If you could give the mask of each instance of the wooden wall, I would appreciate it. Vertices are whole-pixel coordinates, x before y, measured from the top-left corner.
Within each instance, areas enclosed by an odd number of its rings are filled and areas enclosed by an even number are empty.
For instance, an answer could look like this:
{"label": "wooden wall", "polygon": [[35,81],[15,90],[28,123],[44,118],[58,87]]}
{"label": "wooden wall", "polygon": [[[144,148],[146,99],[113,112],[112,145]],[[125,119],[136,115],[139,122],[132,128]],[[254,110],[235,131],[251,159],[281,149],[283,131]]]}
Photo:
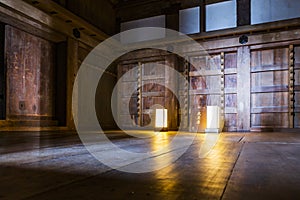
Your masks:
{"label": "wooden wall", "polygon": [[[141,50],[142,51],[130,53],[129,56],[135,60],[125,59],[129,57],[124,56],[120,59],[127,62],[120,62],[118,66],[118,78],[122,77],[126,72],[128,77],[128,78],[120,80],[122,81],[118,90],[118,113],[120,125],[121,127],[131,129],[138,128],[139,126],[144,127],[148,126],[147,129],[154,129],[155,109],[158,108],[164,108],[168,109],[168,130],[175,130],[179,127],[178,120],[178,100],[173,92],[169,89],[171,84],[176,84],[175,76],[169,69],[164,67],[165,65],[175,69],[177,68],[177,58],[172,55],[164,56],[160,55],[158,50],[149,53],[149,51]],[[128,88],[137,88],[136,93],[132,93]],[[143,57],[149,55],[155,55],[154,57],[143,59]],[[127,114],[137,115],[136,119],[132,116],[128,116]],[[131,118],[133,120],[127,120]]]}
{"label": "wooden wall", "polygon": [[34,36],[26,33],[10,26],[6,26],[6,53],[7,75],[7,98],[8,102],[7,107],[7,115],[8,119],[41,119],[39,118],[52,119],[54,116],[54,79],[55,55],[54,46],[52,43]]}
{"label": "wooden wall", "polygon": [[[238,37],[234,37],[226,39],[214,40],[206,42],[200,42],[207,49],[209,54],[205,56],[192,47],[183,48],[186,55],[186,61],[182,62],[179,58],[175,59],[171,65],[178,65],[178,69],[189,81],[189,85],[178,85],[179,101],[185,109],[181,108],[172,114],[178,117],[183,116],[183,122],[188,124],[186,130],[197,132],[201,132],[205,130],[206,126],[206,107],[213,105],[220,106],[225,122],[224,131],[251,131],[274,130],[299,128],[300,122],[300,107],[299,103],[300,91],[300,46],[300,42],[297,36],[291,36],[296,32],[292,31],[289,31],[280,33],[267,33],[255,36],[251,36],[251,43],[244,45],[238,44]],[[154,54],[143,54],[141,51],[133,53],[130,59],[135,59],[139,62],[143,63],[143,59],[160,59]],[[291,35],[289,39],[283,38],[285,41],[280,40],[279,34],[286,34]],[[119,73],[123,74],[122,70],[125,70],[127,66],[119,65]],[[158,81],[161,75],[168,76],[166,73],[161,73],[156,76]],[[151,92],[151,87],[146,86],[145,92]],[[161,96],[159,101],[163,102],[166,96]],[[137,84],[133,77],[130,84]],[[148,108],[148,100],[142,103]],[[274,42],[273,34],[279,39]],[[155,76],[151,77],[154,81]]]}

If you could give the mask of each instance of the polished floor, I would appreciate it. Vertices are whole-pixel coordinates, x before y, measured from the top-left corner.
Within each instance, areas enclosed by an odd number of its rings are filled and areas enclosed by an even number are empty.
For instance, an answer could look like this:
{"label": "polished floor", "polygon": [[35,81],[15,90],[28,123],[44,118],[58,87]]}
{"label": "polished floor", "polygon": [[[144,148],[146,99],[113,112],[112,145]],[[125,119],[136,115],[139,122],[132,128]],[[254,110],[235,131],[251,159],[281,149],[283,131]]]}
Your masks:
{"label": "polished floor", "polygon": [[[111,169],[100,162],[90,154],[80,140],[76,133],[64,132],[0,132],[0,199],[4,200],[29,199],[57,199],[142,199],[185,199],[189,200],[206,199],[226,199],[230,200],[241,199],[300,199],[300,133],[223,133],[219,135],[214,135],[211,144],[207,142],[209,138],[204,134],[197,134],[193,143],[181,157],[162,169],[146,173],[128,173]],[[169,145],[176,133],[160,133],[148,138],[135,138],[119,132],[110,132],[106,134],[114,144],[125,150],[138,153],[152,151]],[[171,151],[155,156],[156,161],[168,159],[172,152]],[[199,156],[205,145],[209,149],[206,153]],[[108,154],[113,154],[110,149],[102,148]],[[181,133],[183,137],[189,133]]]}

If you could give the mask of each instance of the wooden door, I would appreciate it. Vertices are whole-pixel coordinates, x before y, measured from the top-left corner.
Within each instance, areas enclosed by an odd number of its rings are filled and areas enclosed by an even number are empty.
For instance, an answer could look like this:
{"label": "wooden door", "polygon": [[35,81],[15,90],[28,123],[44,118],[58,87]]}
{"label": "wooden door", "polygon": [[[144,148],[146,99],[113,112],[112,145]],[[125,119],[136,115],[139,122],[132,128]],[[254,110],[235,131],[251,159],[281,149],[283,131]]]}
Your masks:
{"label": "wooden door", "polygon": [[[121,84],[118,90],[120,95],[118,104],[119,122],[122,127],[130,129],[134,129],[140,127],[144,127],[147,129],[153,129],[155,120],[155,108],[164,108],[168,109],[168,128],[174,130],[178,128],[177,117],[178,119],[177,104],[177,100],[175,95],[168,88],[168,84],[175,84],[177,81],[170,81],[171,73],[165,66],[166,60],[162,60],[160,56],[160,59],[147,62],[141,62],[133,64],[120,64],[118,68],[118,76],[119,78],[127,72],[131,71],[127,79],[123,79]],[[132,94],[127,88],[137,88],[136,93]],[[126,115],[128,109],[132,119],[128,121],[129,117]],[[137,67],[141,70],[130,70]],[[130,105],[127,105],[128,101]]]}
{"label": "wooden door", "polygon": [[289,97],[288,88],[289,61],[288,57],[289,51],[289,47],[284,48],[256,50],[251,52],[251,129],[274,128],[289,128]]}
{"label": "wooden door", "polygon": [[189,117],[190,131],[195,132],[204,132],[206,128],[206,110],[207,106],[221,106],[221,63],[221,54],[216,54],[208,56],[195,56],[190,58],[191,67],[190,68],[190,92],[190,110]]}

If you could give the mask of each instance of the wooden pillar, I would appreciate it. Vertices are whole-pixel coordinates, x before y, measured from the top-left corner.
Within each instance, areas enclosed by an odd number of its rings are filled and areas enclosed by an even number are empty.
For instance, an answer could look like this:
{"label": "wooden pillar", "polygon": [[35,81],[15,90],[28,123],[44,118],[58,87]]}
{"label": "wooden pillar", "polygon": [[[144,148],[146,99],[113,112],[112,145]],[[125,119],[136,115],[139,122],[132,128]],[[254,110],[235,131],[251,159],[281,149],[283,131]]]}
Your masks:
{"label": "wooden pillar", "polygon": [[74,84],[78,69],[78,41],[72,38],[68,38],[67,45],[67,114],[67,118],[66,123],[67,121],[67,127],[72,130],[75,130],[74,117],[73,119],[72,108],[72,97]]}
{"label": "wooden pillar", "polygon": [[[177,130],[178,126],[178,116],[179,112],[178,107],[178,100],[175,93],[173,92],[177,92],[178,88],[178,78],[175,72],[171,71],[167,68],[166,67],[165,74],[165,83],[166,87],[165,92],[165,106],[168,110],[168,129],[171,130]],[[178,60],[176,55],[170,55],[166,57],[166,65],[171,68],[173,68],[176,72],[177,68],[177,64]],[[172,88],[176,91],[172,91],[167,88]]]}
{"label": "wooden pillar", "polygon": [[249,46],[243,46],[238,48],[237,69],[237,130],[240,131],[250,131],[250,126],[251,114],[250,112],[251,106],[250,102],[251,98],[251,94],[250,87],[251,89],[250,59],[250,50]]}
{"label": "wooden pillar", "polygon": [[250,25],[251,23],[251,0],[237,0],[237,26]]}
{"label": "wooden pillar", "polygon": [[206,32],[206,0],[202,0],[200,6],[200,32]]}
{"label": "wooden pillar", "polygon": [[6,72],[5,57],[5,47],[4,49],[5,43],[5,25],[1,23],[0,26],[0,47],[1,45],[0,52],[0,120],[5,120],[6,118],[6,84]]}

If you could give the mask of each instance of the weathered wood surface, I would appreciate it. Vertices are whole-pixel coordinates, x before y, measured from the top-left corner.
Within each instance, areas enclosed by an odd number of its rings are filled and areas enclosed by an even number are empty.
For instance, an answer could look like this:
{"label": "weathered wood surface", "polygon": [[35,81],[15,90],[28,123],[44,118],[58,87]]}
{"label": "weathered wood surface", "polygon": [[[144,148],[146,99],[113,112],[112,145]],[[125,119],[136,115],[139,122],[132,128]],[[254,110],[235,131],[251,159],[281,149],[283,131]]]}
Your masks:
{"label": "weathered wood surface", "polygon": [[272,127],[289,128],[289,103],[288,82],[289,78],[288,67],[289,60],[288,59],[288,48],[277,48],[275,49],[270,49],[254,51],[251,52],[251,122],[251,127],[256,128],[270,128]]}
{"label": "weathered wood surface", "polygon": [[54,45],[47,41],[24,32],[10,26],[6,26],[6,51],[7,75],[8,79],[7,82],[8,106],[7,115],[9,119],[24,119],[33,118],[33,119],[42,117],[50,119],[54,116],[54,76],[55,58]]}
{"label": "weathered wood surface", "polygon": [[243,46],[238,49],[237,56],[237,130],[240,131],[249,131],[250,129],[250,83],[251,85],[250,78],[251,80],[250,73],[250,50],[249,46]]}

